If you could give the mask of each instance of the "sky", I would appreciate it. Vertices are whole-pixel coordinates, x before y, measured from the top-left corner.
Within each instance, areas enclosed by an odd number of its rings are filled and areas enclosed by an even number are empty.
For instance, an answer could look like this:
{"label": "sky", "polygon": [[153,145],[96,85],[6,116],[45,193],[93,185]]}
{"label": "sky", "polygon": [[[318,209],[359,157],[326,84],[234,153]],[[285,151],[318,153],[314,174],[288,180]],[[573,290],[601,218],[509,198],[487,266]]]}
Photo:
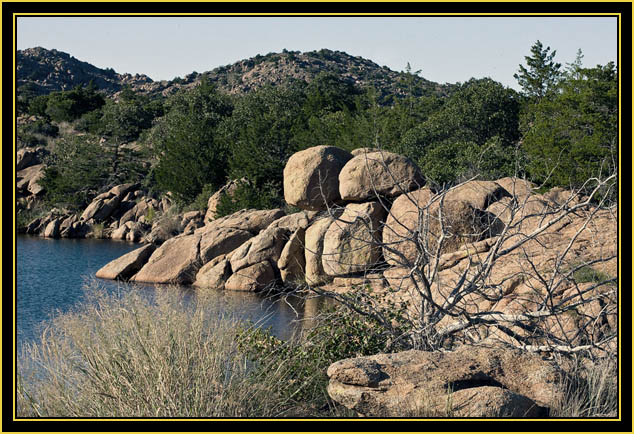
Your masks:
{"label": "sky", "polygon": [[404,71],[407,63],[424,78],[439,83],[465,82],[471,78],[490,77],[506,86],[519,89],[513,76],[530,52],[530,47],[538,40],[557,52],[555,60],[563,65],[574,61],[578,49],[582,49],[584,66],[591,67],[617,60],[617,19],[613,17],[18,17],[17,22],[17,49],[23,49],[38,46],[67,52],[76,58],[102,68],[112,67],[118,73],[145,74],[156,80],[167,80],[184,76],[194,71],[203,72],[260,54],[283,51],[310,51],[325,48],[363,57],[396,71]]}

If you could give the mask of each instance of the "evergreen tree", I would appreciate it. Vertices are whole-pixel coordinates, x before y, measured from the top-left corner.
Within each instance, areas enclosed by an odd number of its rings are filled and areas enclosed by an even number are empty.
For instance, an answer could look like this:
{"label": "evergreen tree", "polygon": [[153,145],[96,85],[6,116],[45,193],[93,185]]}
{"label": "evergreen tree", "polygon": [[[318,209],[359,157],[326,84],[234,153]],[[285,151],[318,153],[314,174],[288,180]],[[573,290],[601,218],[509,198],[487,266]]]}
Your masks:
{"label": "evergreen tree", "polygon": [[525,56],[527,66],[519,65],[519,72],[513,75],[522,88],[525,95],[531,98],[541,99],[550,91],[554,89],[560,77],[560,72],[561,64],[553,61],[557,51],[555,49],[549,55],[550,47],[543,48],[542,43],[538,40],[531,48],[531,56]]}
{"label": "evergreen tree", "polygon": [[232,106],[227,97],[219,94],[214,86],[204,80],[194,90],[177,95],[167,102],[167,113],[160,119],[147,136],[146,141],[150,145],[157,160],[153,173],[160,190],[172,192],[178,201],[185,204],[193,201],[207,183],[216,189],[225,181],[227,170],[227,148],[218,138],[217,129],[222,120],[231,115]]}
{"label": "evergreen tree", "polygon": [[606,65],[588,69],[580,67],[575,74],[564,79],[560,84],[558,93],[551,98],[544,98],[523,115],[522,127],[523,133],[523,147],[529,158],[529,170],[535,180],[549,186],[580,187],[589,177],[602,176],[613,173],[617,167],[618,139],[618,86],[616,66],[611,62]]}

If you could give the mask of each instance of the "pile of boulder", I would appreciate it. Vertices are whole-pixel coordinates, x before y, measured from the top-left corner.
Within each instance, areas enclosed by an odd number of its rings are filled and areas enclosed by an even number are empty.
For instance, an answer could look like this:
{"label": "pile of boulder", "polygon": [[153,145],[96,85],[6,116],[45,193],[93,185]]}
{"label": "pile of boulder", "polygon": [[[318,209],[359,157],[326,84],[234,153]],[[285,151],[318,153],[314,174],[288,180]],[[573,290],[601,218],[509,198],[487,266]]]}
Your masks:
{"label": "pile of boulder", "polygon": [[16,157],[16,193],[18,199],[24,199],[23,202],[30,202],[43,193],[44,189],[38,182],[44,175],[45,164],[43,163],[44,158],[49,152],[43,147],[36,147],[34,148],[28,147],[17,150]]}
{"label": "pile of boulder", "polygon": [[[284,170],[284,198],[289,205],[302,211],[286,215],[283,210],[243,210],[223,218],[214,218],[219,197],[237,187],[234,181],[210,199],[206,216],[188,215],[198,225],[162,243],[150,243],[109,263],[97,272],[97,277],[138,282],[188,284],[203,288],[256,292],[285,285],[304,284],[341,294],[364,288],[379,291],[405,306],[410,318],[422,318],[419,288],[424,287],[411,268],[435,269],[429,295],[439,306],[451,298],[455,288],[478,273],[492,248],[510,252],[500,257],[487,275],[486,286],[492,293],[469,292],[451,309],[468,315],[489,312],[509,316],[540,310],[540,299],[577,306],[568,313],[543,321],[549,335],[571,345],[583,345],[582,339],[600,340],[618,327],[617,297],[611,286],[575,281],[570,271],[577,263],[592,264],[593,270],[608,276],[617,276],[617,230],[614,209],[569,209],[585,199],[560,188],[538,195],[532,182],[510,177],[492,181],[469,181],[440,194],[428,186],[419,168],[409,158],[389,152],[365,148],[350,153],[332,146],[316,146],[291,155]],[[506,330],[483,326],[480,343],[493,347],[443,353],[410,352],[337,361],[328,371],[330,397],[363,415],[380,416],[403,415],[403,403],[424,404],[435,415],[452,402],[453,416],[543,416],[561,394],[557,369],[525,353],[500,351],[503,346],[521,347],[528,331],[510,323]],[[109,213],[113,194],[103,196],[82,221]],[[438,329],[456,326],[456,315],[446,315],[437,325]],[[123,215],[117,221],[119,227],[127,225]],[[521,249],[512,249],[520,239],[524,243]],[[548,295],[543,281],[550,281]],[[556,218],[556,224],[544,224]]]}
{"label": "pile of boulder", "polygon": [[[415,263],[426,264],[412,235],[425,233],[424,244],[432,251],[438,246],[440,268],[449,280],[477,254],[486,254],[509,218],[518,219],[533,212],[538,217],[522,219],[523,224],[538,224],[541,211],[555,208],[563,202],[574,203],[570,195],[558,190],[549,196],[535,194],[531,182],[508,177],[497,181],[470,181],[446,192],[441,203],[433,190],[424,185],[424,177],[414,162],[403,156],[388,152],[364,148],[351,153],[333,146],[318,146],[298,152],[290,157],[284,171],[284,197],[288,204],[303,211],[288,215],[281,210],[243,210],[223,218],[215,219],[215,208],[222,193],[237,188],[235,180],[210,198],[206,215],[191,213],[183,217],[183,223],[194,222],[188,229],[156,248],[143,264],[135,251],[106,265],[99,273],[100,277],[127,279],[140,282],[185,284],[231,290],[259,291],[279,283],[290,284],[298,282],[340,291],[371,278],[373,286],[401,288],[412,283],[406,267]],[[107,215],[117,195],[110,192],[94,200],[79,220],[85,221]],[[155,206],[147,202],[140,202],[123,214],[112,226],[124,232],[129,220],[141,225],[144,207]],[[134,273],[125,265],[128,261],[135,262]],[[469,300],[481,307],[487,300]],[[559,237],[558,242],[563,243],[570,238]],[[509,276],[504,273],[498,277],[503,281]],[[116,272],[119,268],[128,270],[123,274]],[[144,246],[142,251],[146,252],[153,247]]]}
{"label": "pile of boulder", "polygon": [[511,417],[542,418],[548,416],[551,409],[561,404],[566,391],[566,375],[563,369],[535,354],[515,349],[462,346],[450,352],[428,352],[412,350],[404,352],[346,359],[334,363],[326,370],[329,377],[328,393],[336,401],[363,416],[386,417]]}

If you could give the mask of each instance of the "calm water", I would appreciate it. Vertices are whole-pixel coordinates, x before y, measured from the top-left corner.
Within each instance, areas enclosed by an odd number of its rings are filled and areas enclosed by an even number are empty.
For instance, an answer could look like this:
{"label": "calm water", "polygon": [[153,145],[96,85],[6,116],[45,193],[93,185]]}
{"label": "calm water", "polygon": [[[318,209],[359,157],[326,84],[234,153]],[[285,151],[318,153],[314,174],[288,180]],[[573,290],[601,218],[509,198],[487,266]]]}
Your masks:
{"label": "calm water", "polygon": [[[64,312],[82,300],[85,284],[94,280],[96,271],[112,260],[141,246],[139,244],[89,239],[48,239],[37,237],[17,236],[17,342],[19,347],[24,342],[37,339],[45,321],[58,311]],[[319,302],[314,302],[307,306],[300,302],[291,300],[290,305],[286,302],[263,297],[257,294],[239,292],[217,291],[212,294],[217,300],[219,306],[260,323],[265,327],[271,326],[274,334],[282,338],[288,337],[296,326],[297,312],[317,309]],[[111,291],[144,291],[151,293],[154,287],[99,280],[102,285]],[[184,297],[195,298],[196,291],[189,287],[176,288],[182,292]]]}

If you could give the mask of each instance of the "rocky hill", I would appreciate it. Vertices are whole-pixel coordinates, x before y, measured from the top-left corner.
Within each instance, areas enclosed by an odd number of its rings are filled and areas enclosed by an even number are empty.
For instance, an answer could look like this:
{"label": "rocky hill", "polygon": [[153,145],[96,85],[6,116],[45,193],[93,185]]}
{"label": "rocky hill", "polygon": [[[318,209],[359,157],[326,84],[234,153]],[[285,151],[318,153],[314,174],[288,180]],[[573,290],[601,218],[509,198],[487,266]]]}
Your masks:
{"label": "rocky hill", "polygon": [[28,84],[36,93],[43,94],[63,90],[68,90],[78,85],[86,85],[92,81],[99,88],[110,94],[120,91],[124,85],[128,84],[135,88],[139,88],[148,83],[152,83],[151,79],[145,75],[118,74],[112,69],[101,69],[89,63],[81,61],[68,54],[54,49],[50,50],[40,47],[18,50],[16,60],[17,85],[21,87]]}
{"label": "rocky hill", "polygon": [[172,80],[154,81],[146,75],[118,74],[112,68],[101,69],[61,51],[38,47],[17,51],[17,68],[18,88],[27,85],[40,94],[69,89],[78,85],[87,85],[90,81],[111,96],[127,85],[135,90],[150,94],[168,95],[180,89],[193,87],[205,76],[221,90],[233,94],[241,94],[261,87],[267,84],[282,85],[298,81],[309,82],[321,72],[331,72],[361,87],[374,86],[380,99],[388,95],[403,95],[410,90],[418,95],[433,94],[446,95],[451,89],[451,85],[441,85],[417,76],[394,71],[385,66],[380,66],[370,60],[353,56],[343,52],[324,49],[305,53],[287,51],[260,55],[202,73],[194,72],[182,78],[178,77]]}

